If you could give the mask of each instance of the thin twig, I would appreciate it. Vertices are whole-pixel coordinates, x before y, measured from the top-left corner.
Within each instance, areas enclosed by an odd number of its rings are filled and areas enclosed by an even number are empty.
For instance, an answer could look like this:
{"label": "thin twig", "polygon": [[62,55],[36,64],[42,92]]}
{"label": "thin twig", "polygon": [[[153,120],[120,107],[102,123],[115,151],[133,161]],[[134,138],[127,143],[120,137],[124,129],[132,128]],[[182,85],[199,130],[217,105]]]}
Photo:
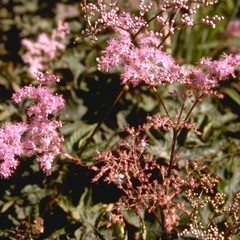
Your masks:
{"label": "thin twig", "polygon": [[158,93],[155,87],[152,88],[156,95],[163,107],[167,116],[170,117],[170,116],[164,102],[160,95]]}

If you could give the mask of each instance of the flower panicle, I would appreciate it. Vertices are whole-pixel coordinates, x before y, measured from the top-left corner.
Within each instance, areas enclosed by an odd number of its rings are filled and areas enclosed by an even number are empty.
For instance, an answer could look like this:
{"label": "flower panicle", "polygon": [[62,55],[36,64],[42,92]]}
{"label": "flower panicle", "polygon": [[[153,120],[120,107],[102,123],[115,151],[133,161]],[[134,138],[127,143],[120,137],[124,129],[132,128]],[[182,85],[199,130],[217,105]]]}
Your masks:
{"label": "flower panicle", "polygon": [[25,96],[33,101],[26,111],[29,118],[29,123],[4,124],[0,129],[0,146],[1,144],[0,158],[2,162],[0,165],[0,175],[4,178],[9,178],[18,165],[18,158],[20,158],[23,153],[29,156],[33,155],[37,155],[36,159],[40,164],[41,167],[46,174],[50,174],[53,161],[56,155],[60,154],[60,144],[63,140],[63,137],[58,133],[58,129],[62,127],[62,122],[55,120],[53,116],[57,116],[60,110],[66,106],[61,95],[56,95],[47,87],[42,85],[43,83],[52,82],[58,82],[59,78],[54,75],[38,72],[36,75],[37,80],[41,83],[37,87],[30,85],[31,86],[26,86],[18,90],[14,93],[12,98],[15,103],[20,103]]}

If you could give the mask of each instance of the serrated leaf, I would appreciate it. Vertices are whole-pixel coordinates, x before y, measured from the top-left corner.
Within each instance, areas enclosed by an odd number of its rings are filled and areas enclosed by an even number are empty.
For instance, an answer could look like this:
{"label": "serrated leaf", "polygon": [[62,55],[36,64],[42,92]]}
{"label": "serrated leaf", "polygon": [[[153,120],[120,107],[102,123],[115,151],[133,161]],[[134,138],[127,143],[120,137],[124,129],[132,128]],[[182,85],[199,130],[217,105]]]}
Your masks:
{"label": "serrated leaf", "polygon": [[139,107],[141,107],[147,112],[153,111],[152,110],[156,105],[156,101],[154,100],[155,99],[145,94],[142,94],[141,96],[142,100],[139,104]]}
{"label": "serrated leaf", "polygon": [[147,231],[147,235],[146,239],[160,239],[162,238],[158,238],[161,236],[162,232],[162,230],[157,221],[153,221],[155,222],[153,223],[146,221],[145,224]]}
{"label": "serrated leaf", "polygon": [[104,204],[100,203],[93,205],[92,200],[92,190],[87,188],[86,188],[80,199],[77,209],[78,209],[80,215],[80,219],[83,224],[87,224],[86,223],[90,224],[94,226],[95,224],[95,222],[99,214],[101,214],[104,210],[104,209],[102,205]]}
{"label": "serrated leaf", "polygon": [[80,74],[84,72],[86,68],[80,61],[85,57],[85,54],[83,52],[79,52],[74,48],[73,48],[64,53],[61,58],[58,62],[54,62],[54,67],[57,68],[61,69],[63,68],[70,69],[73,74],[74,78],[74,83],[79,78]]}
{"label": "serrated leaf", "polygon": [[62,210],[66,212],[66,213],[70,213],[73,219],[76,219],[74,220],[78,221],[80,220],[80,216],[78,211],[76,207],[71,203],[72,202],[68,200],[67,197],[65,197],[61,196],[60,198],[59,196],[58,203]]}
{"label": "serrated leaf", "polygon": [[[67,102],[65,111],[61,111],[61,119],[62,121],[66,121],[68,124],[73,121],[79,123],[79,120],[85,115],[87,111],[87,107],[83,105],[83,100],[76,97],[74,91],[71,91],[71,97],[74,99],[69,99]],[[65,126],[64,124],[63,129]]]}
{"label": "serrated leaf", "polygon": [[89,160],[89,158],[92,158],[96,156],[96,150],[102,151],[102,150],[106,149],[109,144],[111,141],[111,139],[107,139],[109,140],[105,140],[99,143],[93,144],[89,144],[86,148],[81,156],[83,163],[85,160]]}
{"label": "serrated leaf", "polygon": [[[92,131],[95,129],[96,125],[96,124],[91,125],[83,124],[79,126],[78,127],[78,128],[74,130],[69,139],[67,142],[66,147],[66,151],[68,152],[72,152],[75,147],[75,151],[76,150],[80,148],[81,144],[90,136]],[[76,143],[78,148],[76,149]]]}
{"label": "serrated leaf", "polygon": [[[100,226],[101,224],[100,223],[102,220],[104,213],[108,211],[108,206],[103,205],[102,203],[98,203],[94,205],[93,206],[92,197],[92,189],[85,188],[85,190],[80,199],[77,208],[77,212],[78,210],[80,218],[79,220],[82,224],[82,226],[79,234],[82,238],[79,239],[86,239],[91,240],[91,239],[95,240],[96,238],[94,235],[93,231],[93,227],[97,229],[98,228],[102,226]],[[102,221],[105,223],[106,225],[106,221]],[[107,228],[104,224],[104,228]],[[101,235],[103,235],[102,232]]]}

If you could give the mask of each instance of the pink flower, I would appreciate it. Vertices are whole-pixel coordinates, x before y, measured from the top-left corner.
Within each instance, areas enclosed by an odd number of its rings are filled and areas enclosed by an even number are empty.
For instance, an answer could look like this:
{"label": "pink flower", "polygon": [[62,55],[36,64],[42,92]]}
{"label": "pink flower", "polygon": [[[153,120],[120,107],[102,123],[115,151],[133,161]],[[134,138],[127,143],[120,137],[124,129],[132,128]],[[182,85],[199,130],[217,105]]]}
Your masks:
{"label": "pink flower", "polygon": [[224,54],[220,60],[211,61],[211,59],[207,58],[202,58],[200,61],[200,66],[203,67],[207,68],[207,72],[214,78],[221,81],[227,79],[230,75],[233,77],[235,77],[234,71],[236,67],[236,62],[229,61],[228,57],[225,55]]}
{"label": "pink flower", "polygon": [[166,229],[170,232],[173,228],[173,227],[178,225],[178,222],[180,218],[179,217],[176,213],[176,208],[172,208],[164,210],[165,220]]}
{"label": "pink flower", "polygon": [[46,174],[49,175],[51,174],[51,170],[53,161],[55,156],[53,154],[49,153],[36,158],[36,161],[39,162],[41,167]]}
{"label": "pink flower", "polygon": [[59,80],[56,76],[42,73],[38,73],[37,76],[40,83],[39,87],[31,86],[26,86],[16,91],[12,98],[14,102],[19,103],[25,96],[34,101],[27,110],[27,114],[29,118],[29,123],[27,124],[20,123],[13,125],[5,124],[0,129],[0,159],[3,161],[0,166],[0,173],[3,178],[8,178],[17,166],[18,161],[15,157],[24,154],[29,156],[34,154],[38,156],[37,160],[44,171],[48,174],[50,174],[53,160],[56,155],[59,154],[60,143],[63,141],[63,137],[58,133],[57,129],[63,126],[61,121],[54,120],[54,116],[58,115],[60,110],[64,108],[65,105],[62,96],[58,95],[54,95],[50,89],[41,85],[45,82],[51,81],[50,82]]}
{"label": "pink flower", "polygon": [[17,161],[16,155],[21,155],[24,151],[21,141],[21,136],[27,131],[27,127],[23,124],[19,123],[14,125],[10,124],[4,124],[0,129],[0,160],[3,161],[0,165],[0,175],[5,178],[8,178],[16,168],[18,164],[18,159]]}
{"label": "pink flower", "polygon": [[34,42],[28,39],[24,39],[22,40],[22,44],[26,47],[27,51],[23,54],[22,58],[25,63],[29,64],[29,68],[28,71],[34,78],[37,71],[43,71],[47,70],[47,68],[48,62],[52,60],[58,56],[60,51],[64,51],[66,46],[57,40],[57,38],[64,38],[69,32],[69,27],[67,23],[65,23],[59,22],[58,27],[58,29],[53,31],[52,36],[50,37],[45,33],[41,33],[38,37],[36,42]]}
{"label": "pink flower", "polygon": [[141,33],[141,39],[138,47],[133,45],[131,42],[130,34],[125,31],[117,29],[120,35],[118,39],[111,39],[107,48],[103,51],[104,55],[99,61],[99,68],[107,71],[111,68],[116,68],[123,69],[121,76],[122,85],[123,84],[131,83],[134,87],[138,85],[140,81],[144,81],[148,85],[154,86],[159,84],[162,85],[166,84],[167,82],[171,83],[177,80],[180,75],[182,75],[182,69],[178,66],[170,55],[164,52],[156,47],[157,40],[153,35],[146,32],[146,41],[144,41],[145,35]]}

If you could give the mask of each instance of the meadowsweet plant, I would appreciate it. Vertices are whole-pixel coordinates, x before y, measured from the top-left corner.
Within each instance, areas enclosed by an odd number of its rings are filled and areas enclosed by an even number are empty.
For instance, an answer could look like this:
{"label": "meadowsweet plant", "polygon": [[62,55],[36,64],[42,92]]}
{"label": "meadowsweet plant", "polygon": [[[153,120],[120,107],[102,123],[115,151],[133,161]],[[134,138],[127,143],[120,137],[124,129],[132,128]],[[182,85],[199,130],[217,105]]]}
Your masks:
{"label": "meadowsweet plant", "polygon": [[[85,167],[86,171],[94,172],[93,183],[103,181],[116,185],[123,195],[113,206],[101,205],[100,215],[96,211],[99,205],[91,206],[87,190],[83,194],[77,207],[58,197],[59,192],[53,200],[59,203],[67,214],[81,223],[79,239],[90,237],[89,230],[99,239],[127,239],[127,226],[132,223],[129,215],[134,214],[134,218],[139,221],[136,239],[168,239],[231,240],[240,233],[240,193],[235,191],[230,199],[218,189],[219,177],[215,174],[201,157],[189,160],[180,148],[181,133],[190,132],[200,139],[203,133],[195,118],[195,110],[210,97],[223,99],[223,95],[219,89],[221,85],[230,79],[237,79],[237,71],[240,66],[240,54],[230,55],[224,54],[218,59],[213,59],[207,56],[201,58],[194,66],[179,64],[170,52],[171,36],[183,30],[200,24],[213,29],[224,17],[216,15],[196,19],[197,12],[217,3],[217,0],[145,0],[133,1],[103,0],[91,1],[83,0],[80,6],[88,25],[81,33],[81,37],[89,39],[94,45],[98,40],[98,35],[106,33],[112,35],[97,61],[98,71],[108,72],[115,71],[119,76],[119,82],[123,87],[114,104],[119,98],[124,90],[146,89],[157,99],[158,105],[154,114],[149,113],[139,126],[125,125],[120,139],[111,150],[96,150],[94,165]],[[64,96],[53,93],[49,84],[59,83],[59,77],[48,73],[50,62],[57,58],[60,52],[66,50],[66,46],[59,41],[69,33],[68,23],[59,22],[58,28],[49,36],[43,32],[38,35],[36,42],[24,38],[22,44],[27,50],[21,59],[29,66],[28,72],[37,79],[38,85],[25,86],[16,90],[11,99],[16,105],[28,98],[27,122],[5,123],[0,128],[0,174],[2,178],[8,178],[13,175],[23,156],[34,156],[46,175],[50,175],[55,157],[60,154],[79,165],[84,166],[79,160],[66,152],[62,146],[64,138],[60,132],[64,122],[59,120],[60,112],[65,106]],[[19,239],[32,237],[37,239],[47,227],[43,218],[38,216],[33,225],[23,221],[22,226],[16,227],[16,236]],[[81,136],[89,135],[79,155],[80,159],[105,118],[102,119],[90,134],[86,131]],[[164,143],[151,136],[157,133],[170,136]],[[172,99],[175,106],[170,106],[165,98]],[[105,216],[109,217],[105,223],[100,222]],[[106,225],[107,229],[104,233],[100,230]],[[110,237],[103,234],[108,233],[112,229]],[[148,218],[153,222],[149,227]],[[161,156],[158,152],[165,152]]]}
{"label": "meadowsweet plant", "polygon": [[[211,175],[205,164],[198,159],[191,162],[187,161],[183,164],[184,152],[179,152],[177,139],[182,130],[191,129],[198,135],[202,135],[196,123],[191,121],[194,109],[206,98],[211,96],[224,98],[218,89],[222,82],[236,77],[235,71],[239,66],[240,55],[224,55],[218,60],[213,60],[208,57],[204,57],[197,62],[195,66],[179,65],[166,50],[166,40],[175,33],[185,28],[201,24],[205,24],[215,29],[216,21],[223,20],[221,16],[207,16],[194,22],[194,14],[202,7],[206,7],[217,3],[217,1],[185,1],[179,0],[173,1],[169,0],[157,1],[139,1],[138,9],[133,12],[121,11],[117,1],[104,1],[100,0],[95,3],[80,4],[90,27],[81,33],[93,41],[98,40],[97,34],[109,28],[117,34],[108,41],[108,46],[102,51],[102,57],[97,59],[99,70],[107,71],[114,69],[120,72],[120,83],[133,88],[145,85],[155,93],[162,110],[154,116],[148,116],[146,124],[136,127],[129,126],[123,129],[131,136],[117,145],[117,150],[111,151],[97,152],[97,165],[92,168],[98,173],[93,181],[98,181],[102,176],[107,183],[114,183],[124,192],[120,201],[115,204],[115,211],[111,215],[111,220],[113,224],[120,221],[124,226],[124,211],[133,210],[140,218],[144,218],[143,209],[154,215],[161,228],[163,239],[173,239],[177,227],[181,222],[182,215],[192,224],[178,236],[187,237],[194,237],[198,239],[230,239],[239,232],[239,216],[228,225],[229,217],[229,209],[220,210],[219,206],[224,203],[219,200],[222,195],[215,192],[218,177]],[[147,133],[153,129],[160,129],[166,132],[171,132],[171,147],[165,164],[160,164],[149,143]],[[172,90],[167,93],[182,104],[176,105],[174,113],[170,112],[159,91],[168,91],[170,85]],[[202,223],[199,217],[199,209],[204,208],[207,204],[211,204],[215,210],[211,219],[206,223]],[[221,215],[226,217],[225,227],[219,228],[215,219]],[[233,205],[238,201],[235,196]],[[234,215],[238,214],[236,209]]]}

